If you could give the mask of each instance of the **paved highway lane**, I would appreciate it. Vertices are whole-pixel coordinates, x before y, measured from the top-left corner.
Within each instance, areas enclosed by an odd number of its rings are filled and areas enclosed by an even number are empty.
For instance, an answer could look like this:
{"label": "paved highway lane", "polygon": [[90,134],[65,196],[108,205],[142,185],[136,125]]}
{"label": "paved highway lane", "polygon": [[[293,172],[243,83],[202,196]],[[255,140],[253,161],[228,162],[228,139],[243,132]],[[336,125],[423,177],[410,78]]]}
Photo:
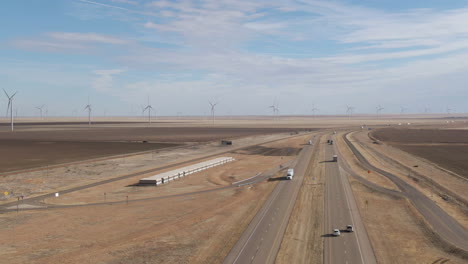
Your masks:
{"label": "paved highway lane", "polygon": [[[332,156],[336,153],[333,145],[326,145],[325,150],[327,160],[325,166],[325,213],[324,234],[325,238],[324,253],[324,263],[341,263],[346,264],[351,263],[376,263],[375,257],[357,208],[350,185],[346,176],[342,174],[338,162],[332,162]],[[347,225],[353,225],[355,232],[349,233],[345,231]],[[339,229],[342,235],[337,237],[332,236],[333,229]]]}
{"label": "paved highway lane", "polygon": [[272,192],[262,208],[258,212],[231,251],[225,259],[223,263],[260,263],[265,264],[270,263],[274,263],[290,216],[310,160],[315,147],[306,145],[301,152],[293,166],[295,173],[293,180],[281,180]]}

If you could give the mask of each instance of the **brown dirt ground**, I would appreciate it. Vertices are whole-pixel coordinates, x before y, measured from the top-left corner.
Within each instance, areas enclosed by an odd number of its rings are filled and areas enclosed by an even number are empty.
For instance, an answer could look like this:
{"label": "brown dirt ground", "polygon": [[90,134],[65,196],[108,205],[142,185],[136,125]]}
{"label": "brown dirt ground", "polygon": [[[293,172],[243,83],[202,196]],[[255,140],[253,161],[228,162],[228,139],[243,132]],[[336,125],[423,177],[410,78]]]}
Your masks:
{"label": "brown dirt ground", "polygon": [[369,189],[355,180],[350,178],[355,196],[374,249],[378,263],[435,263],[437,259],[449,260],[443,263],[465,263],[464,261],[445,252],[436,245],[432,243],[433,239],[425,232],[426,230],[420,226],[420,222],[414,217],[414,211],[406,200],[396,200],[386,195],[383,195]]}
{"label": "brown dirt ground", "polygon": [[[205,142],[223,139],[233,139],[247,136],[295,131],[297,129],[281,128],[241,128],[201,127],[123,127],[117,128],[109,127],[105,128],[101,127],[61,130],[51,126],[44,130],[21,131],[13,133],[0,133],[0,173],[11,171],[85,160],[113,155],[117,155],[152,150],[170,147],[189,142]],[[149,142],[144,145],[143,141]]]}
{"label": "brown dirt ground", "polygon": [[418,146],[410,145],[395,145],[395,147],[407,152],[421,157],[435,163],[440,166],[455,173],[468,179],[468,144],[464,146],[437,145],[435,146],[427,145],[423,146],[419,145]]}
{"label": "brown dirt ground", "polygon": [[325,163],[318,163],[325,158],[321,148],[326,139],[319,140],[317,137],[316,142],[318,149],[314,153],[312,157],[292,213],[276,259],[276,263],[322,263],[323,259],[323,243],[322,232],[323,228],[324,194],[324,171]]}
{"label": "brown dirt ground", "polygon": [[[9,192],[8,196],[0,195],[0,203],[8,202],[20,195],[28,197],[35,196],[44,193],[55,192],[100,181],[118,177],[141,171],[147,170],[212,154],[228,151],[231,149],[283,138],[290,135],[287,132],[282,134],[262,135],[240,138],[235,140],[235,146],[221,146],[218,142],[198,144],[196,145],[162,149],[142,154],[125,156],[99,159],[77,163],[61,165],[39,169],[13,174],[4,174],[0,179],[0,193]],[[135,178],[135,183],[139,180]]]}
{"label": "brown dirt ground", "polygon": [[80,142],[58,141],[40,141],[18,140],[0,140],[0,173],[18,170],[28,169],[48,165],[48,166],[78,161],[98,158],[112,155],[116,155],[160,149],[170,147],[177,146],[176,144],[164,143],[149,143],[145,144],[139,143],[115,142]]}
{"label": "brown dirt ground", "polygon": [[[448,174],[429,164],[423,163],[420,158],[394,148],[388,146],[384,144],[380,145],[372,144],[372,142],[365,133],[355,133],[350,136],[357,141],[355,145],[368,151],[362,152],[371,163],[396,175],[423,193],[430,198],[440,207],[455,219],[463,226],[468,228],[468,219],[466,216],[466,208],[462,205],[446,201],[434,190],[433,186],[427,184],[421,181],[415,181],[408,172],[409,169],[415,169],[421,174],[426,176],[465,199],[467,199],[466,191],[468,184],[464,179]],[[386,157],[390,157],[406,165],[404,167],[398,166]],[[418,168],[411,167],[414,164],[418,164]]]}
{"label": "brown dirt ground", "polygon": [[411,143],[468,143],[468,130],[446,129],[419,129],[397,128],[385,128],[383,129],[374,130],[371,134],[376,138],[382,141],[400,143],[406,144]]}
{"label": "brown dirt ground", "polygon": [[280,133],[296,131],[299,129],[285,128],[272,128],[230,127],[97,127],[87,128],[87,126],[83,126],[65,130],[61,129],[57,129],[53,126],[46,129],[36,130],[20,131],[13,133],[0,133],[0,140],[23,140],[52,141],[103,142],[132,142],[136,141],[163,142],[177,143],[188,142],[204,142],[221,139],[236,138],[254,135]]}
{"label": "brown dirt ground", "polygon": [[[276,184],[276,182],[265,181],[256,185],[161,200],[152,200],[110,205],[77,207],[36,211],[24,211],[7,213],[0,215],[0,237],[9,238],[0,242],[0,259],[9,263],[220,263],[224,258]],[[194,185],[209,186],[227,185],[234,180],[246,177],[259,170],[259,165],[266,167],[274,167],[282,158],[278,156],[247,155],[226,166],[220,166],[212,169],[163,186],[140,189],[148,195],[157,195],[165,189],[170,193],[192,189]],[[120,199],[123,191],[130,192],[135,189],[122,186],[109,186],[101,185],[81,194],[68,194],[58,199],[94,197],[108,191]],[[298,148],[306,141],[303,137],[267,144],[267,148]],[[235,176],[227,172],[235,168]],[[284,161],[293,156],[284,156]],[[114,199],[111,194],[108,199]]]}
{"label": "brown dirt ground", "polygon": [[391,145],[411,154],[419,156],[432,162],[463,177],[468,178],[468,130],[448,129],[403,129],[388,128],[377,130],[371,133],[372,136]]}
{"label": "brown dirt ground", "polygon": [[[349,178],[364,222],[373,246],[377,259],[379,263],[435,263],[436,260],[443,261],[448,260],[444,263],[464,263],[464,261],[443,251],[437,241],[428,230],[426,226],[421,226],[421,221],[420,217],[416,211],[406,199],[397,199],[370,189],[352,177]],[[375,165],[391,172],[405,179],[405,175],[400,175],[397,169],[380,158],[372,152],[372,148],[382,148],[386,145],[375,145],[368,137],[366,141],[367,134],[363,133],[355,133],[350,137],[357,147],[358,145],[364,155]],[[464,218],[463,214],[459,211],[446,204],[442,204],[438,201],[439,206],[443,208],[450,214],[459,220]],[[338,141],[339,146],[342,151],[346,148],[343,142]],[[390,153],[385,149],[379,149],[379,153]],[[422,189],[413,182],[408,182],[419,189]]]}

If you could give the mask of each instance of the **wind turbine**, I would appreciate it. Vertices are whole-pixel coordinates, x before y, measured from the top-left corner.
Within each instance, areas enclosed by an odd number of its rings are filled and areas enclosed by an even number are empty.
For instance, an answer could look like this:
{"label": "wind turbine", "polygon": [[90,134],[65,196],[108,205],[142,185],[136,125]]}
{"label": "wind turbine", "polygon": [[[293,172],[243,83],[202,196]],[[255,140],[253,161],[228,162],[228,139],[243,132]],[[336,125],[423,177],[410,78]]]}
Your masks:
{"label": "wind turbine", "polygon": [[43,109],[45,105],[40,105],[42,106],[37,106],[36,109],[38,109],[40,112],[41,121],[43,118]]}
{"label": "wind turbine", "polygon": [[452,109],[448,106],[446,106],[446,112],[449,116],[451,113]]}
{"label": "wind turbine", "polygon": [[215,107],[218,103],[219,102],[215,102],[209,101],[209,103],[211,107],[211,112],[213,124],[214,127],[215,121]]}
{"label": "wind turbine", "polygon": [[152,107],[150,104],[149,99],[149,95],[148,97],[148,103],[146,107],[144,108],[143,113],[147,110],[148,110],[148,120],[150,126],[151,124],[151,112],[153,108]]}
{"label": "wind turbine", "polygon": [[401,115],[407,111],[407,108],[405,106],[401,105],[400,108],[400,113]]}
{"label": "wind turbine", "polygon": [[277,117],[279,113],[279,104],[276,100],[276,98],[271,106],[269,106],[270,109],[271,107],[273,111],[273,115],[274,119],[277,118]]}
{"label": "wind turbine", "polygon": [[354,109],[354,108],[355,107],[351,106],[346,105],[347,109],[348,118],[350,119],[353,113]]}
{"label": "wind turbine", "polygon": [[88,103],[85,107],[85,110],[88,110],[88,124],[90,127],[91,123],[91,117],[92,107],[90,103],[89,102],[89,96],[88,99]]}
{"label": "wind turbine", "polygon": [[376,108],[377,118],[381,117],[380,116],[381,111],[384,109],[381,105],[378,105]]}
{"label": "wind turbine", "polygon": [[273,114],[273,118],[275,118],[276,114],[276,107],[274,104],[270,106],[268,106],[268,108],[272,108]]}
{"label": "wind turbine", "polygon": [[427,106],[425,106],[424,109],[424,113],[428,113],[430,110],[431,109]]}
{"label": "wind turbine", "polygon": [[143,118],[144,117],[145,107],[144,105],[140,105],[141,110],[141,114]]}
{"label": "wind turbine", "polygon": [[313,114],[313,118],[315,119],[316,115],[316,111],[319,111],[319,109],[314,106],[316,105],[312,104],[312,109],[311,110]]}
{"label": "wind turbine", "polygon": [[13,98],[17,93],[16,91],[13,95],[9,96],[9,94],[3,89],[4,92],[8,99],[8,104],[6,113],[6,117],[8,117],[8,111],[10,111],[11,130],[12,131],[14,130],[14,126],[13,111]]}

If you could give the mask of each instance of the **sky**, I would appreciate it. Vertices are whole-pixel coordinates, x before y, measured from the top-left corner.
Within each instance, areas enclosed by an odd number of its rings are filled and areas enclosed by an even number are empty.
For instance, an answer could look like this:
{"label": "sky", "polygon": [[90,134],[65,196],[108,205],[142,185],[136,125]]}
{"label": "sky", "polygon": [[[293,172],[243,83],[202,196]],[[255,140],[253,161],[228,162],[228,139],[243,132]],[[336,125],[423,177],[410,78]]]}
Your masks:
{"label": "sky", "polygon": [[[88,99],[96,116],[142,115],[141,107],[150,103],[158,116],[210,114],[210,102],[216,102],[217,115],[272,115],[272,104],[278,105],[280,115],[310,115],[315,107],[323,115],[343,114],[352,106],[355,114],[375,113],[378,106],[383,107],[382,113],[468,113],[468,0],[391,0],[330,1],[326,0],[213,0],[179,1],[95,0],[11,0],[0,2],[0,85],[10,94],[17,92],[13,105],[19,116],[39,116],[38,106],[45,105],[49,116],[85,116]],[[0,114],[7,106],[7,98],[0,94]]]}

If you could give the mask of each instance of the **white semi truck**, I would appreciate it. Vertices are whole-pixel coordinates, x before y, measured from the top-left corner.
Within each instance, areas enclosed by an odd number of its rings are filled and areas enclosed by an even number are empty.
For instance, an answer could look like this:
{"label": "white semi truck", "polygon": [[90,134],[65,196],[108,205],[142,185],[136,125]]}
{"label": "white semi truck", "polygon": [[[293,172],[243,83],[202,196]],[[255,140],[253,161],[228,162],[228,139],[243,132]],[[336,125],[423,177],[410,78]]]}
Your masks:
{"label": "white semi truck", "polygon": [[294,169],[289,169],[287,170],[286,179],[288,180],[292,180],[292,179],[294,175]]}

